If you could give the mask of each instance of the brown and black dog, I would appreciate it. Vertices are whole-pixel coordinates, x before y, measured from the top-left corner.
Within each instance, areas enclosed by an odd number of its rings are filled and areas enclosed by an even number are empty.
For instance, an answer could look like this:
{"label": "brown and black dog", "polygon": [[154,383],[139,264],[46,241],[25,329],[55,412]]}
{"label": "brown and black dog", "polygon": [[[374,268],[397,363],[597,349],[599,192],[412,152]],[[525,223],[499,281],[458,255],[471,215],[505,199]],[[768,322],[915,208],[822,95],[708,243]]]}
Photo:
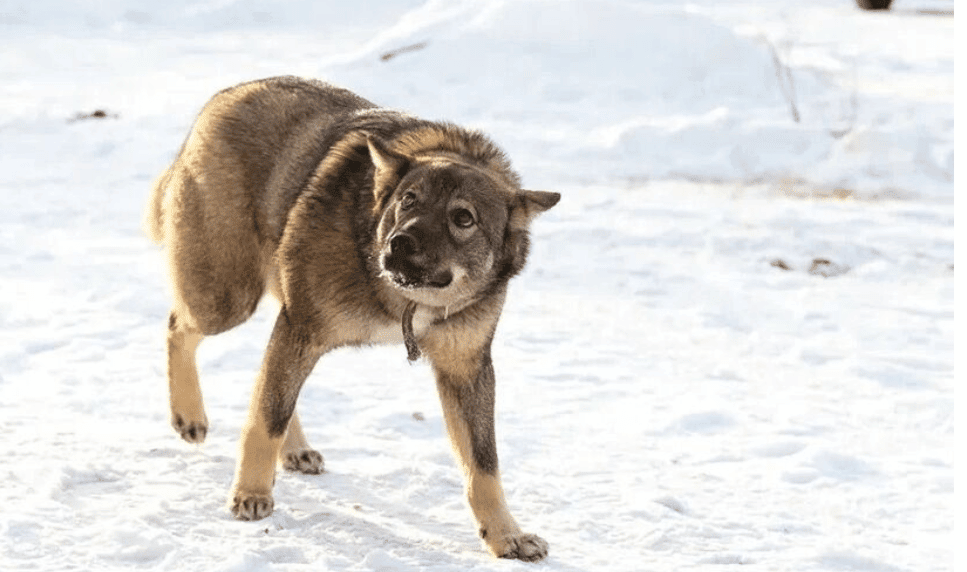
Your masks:
{"label": "brown and black dog", "polygon": [[504,153],[480,133],[383,109],[348,91],[317,81],[282,76],[242,84],[217,93],[202,110],[174,163],[157,179],[144,222],[149,237],[165,245],[174,298],[168,329],[168,373],[172,425],[188,442],[202,442],[208,429],[194,353],[202,338],[220,333],[247,321],[266,292],[282,304],[251,400],[229,505],[236,518],[255,521],[273,512],[272,490],[277,462],[292,471],[322,473],[323,457],[306,442],[295,408],[300,389],[319,357],[336,347],[405,342],[411,360],[425,353],[433,368],[447,426],[458,461],[465,469],[469,502],[484,542],[495,556],[537,561],[547,555],[547,542],[535,535],[523,533],[507,509],[500,481],[494,431],[494,375],[490,348],[509,280],[523,268],[528,250],[528,226],[534,217],[559,202],[559,193],[523,190]]}

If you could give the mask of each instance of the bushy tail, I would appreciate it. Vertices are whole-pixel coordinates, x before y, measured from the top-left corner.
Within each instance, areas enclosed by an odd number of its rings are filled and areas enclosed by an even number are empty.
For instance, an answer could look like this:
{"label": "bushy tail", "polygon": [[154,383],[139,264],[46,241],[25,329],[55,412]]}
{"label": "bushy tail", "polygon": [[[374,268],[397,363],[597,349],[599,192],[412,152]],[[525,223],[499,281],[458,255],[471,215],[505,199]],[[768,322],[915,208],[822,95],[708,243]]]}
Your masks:
{"label": "bushy tail", "polygon": [[162,205],[167,187],[170,177],[170,170],[162,174],[155,182],[147,205],[143,214],[142,225],[142,229],[149,239],[159,244],[163,243]]}

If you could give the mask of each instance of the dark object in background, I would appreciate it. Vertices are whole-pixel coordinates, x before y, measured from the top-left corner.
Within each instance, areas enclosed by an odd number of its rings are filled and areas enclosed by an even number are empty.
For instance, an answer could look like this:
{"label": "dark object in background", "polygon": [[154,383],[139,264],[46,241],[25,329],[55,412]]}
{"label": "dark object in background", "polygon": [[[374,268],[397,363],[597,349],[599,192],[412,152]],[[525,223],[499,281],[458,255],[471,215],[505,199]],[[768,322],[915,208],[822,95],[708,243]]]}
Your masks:
{"label": "dark object in background", "polygon": [[90,113],[78,113],[73,117],[68,119],[69,124],[70,123],[83,120],[88,120],[93,119],[97,120],[102,119],[107,119],[111,118],[114,119],[118,118],[118,114],[112,114],[102,109],[98,109]]}
{"label": "dark object in background", "polygon": [[857,5],[862,9],[867,10],[888,10],[893,0],[856,0]]}

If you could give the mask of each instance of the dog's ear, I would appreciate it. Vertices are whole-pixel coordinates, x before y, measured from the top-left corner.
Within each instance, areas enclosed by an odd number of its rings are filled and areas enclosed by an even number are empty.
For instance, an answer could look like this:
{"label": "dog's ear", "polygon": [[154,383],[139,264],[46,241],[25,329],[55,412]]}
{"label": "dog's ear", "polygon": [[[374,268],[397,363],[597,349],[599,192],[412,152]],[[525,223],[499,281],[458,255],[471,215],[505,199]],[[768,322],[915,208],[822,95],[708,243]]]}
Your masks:
{"label": "dog's ear", "polygon": [[371,159],[376,167],[377,172],[381,171],[394,172],[404,168],[409,163],[408,158],[392,150],[387,142],[375,135],[370,134],[366,137]]}
{"label": "dog's ear", "polygon": [[378,208],[391,193],[410,167],[410,158],[391,149],[389,143],[370,133],[367,137],[367,143],[371,160],[375,167],[374,182],[374,192]]}
{"label": "dog's ear", "polygon": [[516,203],[512,204],[510,212],[510,217],[504,239],[504,252],[498,274],[502,279],[508,279],[518,273],[523,267],[526,261],[530,244],[528,227],[531,221],[538,215],[556,205],[561,200],[561,194],[554,192],[525,190],[521,190],[516,193]]}
{"label": "dog's ear", "polygon": [[553,207],[560,201],[561,197],[560,193],[555,192],[526,190],[521,190],[519,196],[528,220],[531,220],[540,214]]}

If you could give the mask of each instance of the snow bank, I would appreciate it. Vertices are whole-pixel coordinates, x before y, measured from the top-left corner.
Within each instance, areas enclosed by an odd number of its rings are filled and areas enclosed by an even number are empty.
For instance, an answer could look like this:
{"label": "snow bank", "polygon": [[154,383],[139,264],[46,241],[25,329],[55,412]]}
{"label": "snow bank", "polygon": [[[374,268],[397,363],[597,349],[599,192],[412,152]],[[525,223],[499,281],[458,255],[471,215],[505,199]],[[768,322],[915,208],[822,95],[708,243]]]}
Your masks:
{"label": "snow bank", "polygon": [[[7,13],[4,27],[15,36],[62,35],[100,38],[191,39],[217,52],[246,52],[246,44],[274,63],[274,73],[290,71],[327,78],[361,92],[380,104],[477,126],[496,136],[513,154],[537,157],[519,166],[527,179],[545,187],[597,183],[632,185],[651,180],[772,182],[777,189],[802,194],[924,197],[949,202],[953,178],[953,104],[949,99],[923,98],[924,91],[884,98],[884,81],[923,86],[925,76],[931,91],[953,89],[936,78],[952,77],[952,52],[923,60],[916,56],[952,42],[953,27],[935,27],[936,37],[902,33],[909,22],[882,23],[877,17],[828,0],[807,8],[791,3],[757,4],[638,2],[595,0],[444,1],[347,4],[299,2],[173,2],[163,8],[136,6],[122,1],[59,4],[21,3]],[[860,53],[882,47],[884,34],[893,34],[886,44],[899,61],[887,64]],[[236,69],[224,79],[271,75],[271,71]],[[198,108],[202,93],[183,99],[181,113]],[[383,61],[400,48],[411,48]]]}
{"label": "snow bank", "polygon": [[[375,100],[484,127],[512,150],[545,159],[522,167],[526,176],[552,185],[570,182],[632,183],[657,179],[780,181],[811,192],[829,193],[837,189],[865,196],[914,194],[948,201],[953,174],[952,105],[907,103],[903,114],[885,113],[898,102],[884,100],[855,77],[855,62],[848,52],[831,51],[822,65],[795,65],[797,39],[771,39],[766,29],[739,28],[716,18],[713,8],[652,2],[530,0],[521,2],[459,3],[430,2],[380,35],[343,64],[326,70],[327,75],[371,93]],[[426,45],[379,65],[377,57],[401,46]],[[438,91],[441,78],[447,89]]]}

